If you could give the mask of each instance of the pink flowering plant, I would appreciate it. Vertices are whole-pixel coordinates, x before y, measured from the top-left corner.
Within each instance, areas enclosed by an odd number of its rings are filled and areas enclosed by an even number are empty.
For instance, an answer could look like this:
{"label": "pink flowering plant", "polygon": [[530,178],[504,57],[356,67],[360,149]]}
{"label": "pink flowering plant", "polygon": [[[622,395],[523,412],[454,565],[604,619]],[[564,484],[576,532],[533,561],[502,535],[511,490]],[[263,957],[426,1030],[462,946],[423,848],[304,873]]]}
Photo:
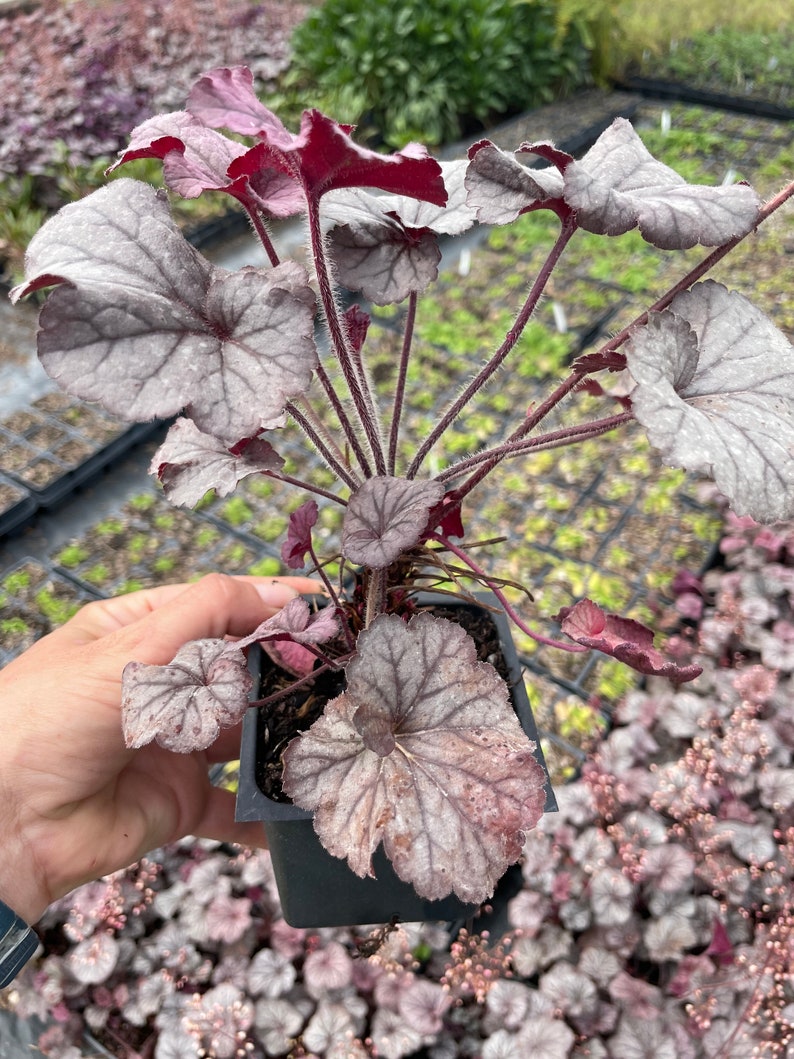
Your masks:
{"label": "pink flowering plant", "polygon": [[[125,177],[62,209],[32,240],[15,299],[52,287],[40,315],[39,354],[46,371],[70,392],[130,421],[178,416],[151,464],[170,500],[195,506],[210,489],[223,497],[254,473],[289,483],[310,497],[292,513],[282,555],[289,568],[310,567],[324,583],[329,605],[316,612],[300,598],[240,641],[206,640],[186,645],[166,668],[130,663],[124,673],[124,730],[130,747],[155,740],[175,752],[204,748],[248,709],[250,685],[244,649],[259,642],[292,676],[282,696],[328,672],[344,672],[345,687],[283,755],[283,788],[296,804],[313,812],[320,841],[362,877],[372,872],[372,853],[382,843],[398,874],[425,897],[485,901],[543,813],[545,775],[509,704],[508,686],[457,624],[421,608],[416,593],[427,586],[467,597],[472,582],[490,590],[515,624],[535,641],[569,651],[598,650],[677,685],[697,677],[700,665],[662,657],[650,630],[585,598],[558,613],[560,632],[536,629],[504,594],[516,585],[488,572],[473,553],[487,542],[466,539],[465,512],[471,493],[504,461],[604,436],[637,419],[670,465],[710,474],[736,513],[769,523],[794,516],[794,354],[788,340],[742,295],[704,277],[711,267],[794,194],[793,183],[764,206],[749,186],[692,186],[649,154],[628,122],[618,118],[579,161],[548,142],[520,145],[513,155],[482,139],[459,162],[439,163],[417,144],[386,156],[357,145],[351,128],[308,109],[296,135],[256,98],[246,67],[214,69],[194,84],[185,110],[159,115],[139,125],[113,168],[140,158],[160,158],[167,189],[186,198],[222,191],[243,206],[270,265],[229,272],[204,259],[174,226],[164,192]],[[612,238],[634,229],[659,249],[717,248],[596,352],[578,358],[538,404],[517,408],[510,433],[440,467],[433,450],[509,360],[567,246],[581,231]],[[406,445],[407,389],[418,301],[439,275],[439,238],[459,236],[477,224],[506,225],[535,209],[552,211],[559,223],[556,239],[520,297],[513,321],[420,443]],[[344,306],[349,291],[374,306],[403,306],[405,323],[394,389],[385,405],[376,393],[368,357],[369,312],[360,305]],[[330,488],[289,474],[279,450],[279,432],[290,420],[334,476]],[[308,266],[279,258],[267,222],[297,216],[306,218]],[[318,555],[313,534],[320,502],[339,506],[343,514],[339,555]],[[609,415],[549,424],[587,395],[604,397]],[[626,368],[631,384],[628,396],[610,398],[608,378]]]}
{"label": "pink flowering plant", "polygon": [[671,654],[704,670],[695,681],[676,689],[661,677],[626,695],[616,708],[611,731],[577,778],[559,791],[560,813],[545,815],[525,843],[521,889],[508,905],[509,929],[501,940],[463,933],[453,939],[441,924],[402,924],[392,928],[297,930],[283,921],[268,853],[233,853],[213,842],[185,840],[124,871],[82,887],[49,909],[41,923],[47,954],[18,978],[10,1001],[17,1015],[51,1021],[37,1045],[50,1059],[77,1059],[86,1053],[85,1032],[125,1059],[191,1059],[248,1055],[360,1059],[423,1056],[433,1059],[606,1059],[613,1056],[695,1059],[785,1059],[794,1035],[794,658],[789,649],[794,610],[794,521],[770,529],[729,514],[721,548],[726,562],[700,577],[681,572],[676,593],[682,613],[701,612],[669,645]]}

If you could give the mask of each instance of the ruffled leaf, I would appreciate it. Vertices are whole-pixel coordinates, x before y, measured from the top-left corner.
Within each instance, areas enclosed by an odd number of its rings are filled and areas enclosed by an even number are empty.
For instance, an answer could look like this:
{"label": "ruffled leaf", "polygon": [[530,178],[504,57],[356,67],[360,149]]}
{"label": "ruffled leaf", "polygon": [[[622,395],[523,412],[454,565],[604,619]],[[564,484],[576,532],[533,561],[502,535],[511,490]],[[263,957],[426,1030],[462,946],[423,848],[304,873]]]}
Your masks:
{"label": "ruffled leaf", "polygon": [[317,359],[313,330],[315,301],[304,269],[290,262],[268,270],[244,268],[232,274],[212,265],[187,243],[170,217],[164,195],[137,181],[121,179],[66,207],[42,227],[31,242],[26,259],[26,282],[11,292],[14,300],[42,287],[57,285],[40,313],[39,354],[46,371],[67,391],[86,400],[98,400],[108,411],[129,421],[167,418],[184,408],[201,430],[231,443],[282,422],[285,402],[306,390]]}
{"label": "ruffled leaf", "polygon": [[319,509],[316,501],[308,500],[290,515],[286,539],[281,550],[282,558],[288,567],[292,569],[304,567],[306,554],[311,550],[311,531],[318,519]]}
{"label": "ruffled leaf", "polygon": [[342,549],[344,556],[352,562],[376,568],[386,567],[419,541],[427,524],[431,511],[444,495],[444,487],[435,481],[420,481],[379,475],[366,481],[351,497],[344,518],[342,536]]}
{"label": "ruffled leaf", "polygon": [[412,196],[442,206],[447,200],[439,165],[421,145],[409,144],[402,150],[390,155],[382,155],[354,143],[350,135],[352,126],[338,124],[315,109],[304,111],[299,135],[291,134],[275,115],[261,104],[253,92],[251,72],[245,67],[216,69],[203,76],[190,92],[187,110],[212,128],[224,127],[239,133],[256,136],[262,143],[237,163],[235,174],[253,176],[259,165],[267,165],[300,182],[305,192],[316,200],[333,188],[356,187],[375,187],[384,191]]}
{"label": "ruffled leaf", "polygon": [[[520,214],[548,201],[561,198],[564,178],[556,168],[531,170],[517,160],[514,154],[503,151],[488,140],[481,140],[469,149],[470,162],[465,180],[468,206],[476,211],[477,219],[485,224],[506,224],[515,220]],[[531,145],[525,145],[524,151],[531,151]]]}
{"label": "ruffled leaf", "polygon": [[647,326],[637,330],[625,349],[629,370],[637,384],[631,395],[633,412],[644,427],[650,441],[671,465],[710,474],[737,514],[749,514],[758,521],[769,522],[794,517],[794,350],[784,335],[744,297],[713,281],[705,281],[676,296],[668,310],[652,317]]}
{"label": "ruffled leaf", "polygon": [[347,668],[347,691],[327,705],[324,716],[285,750],[284,788],[296,804],[315,813],[315,828],[325,847],[335,856],[344,857],[358,876],[372,874],[371,856],[381,841],[399,876],[430,900],[455,893],[467,903],[487,900],[507,866],[520,856],[526,831],[536,825],[545,804],[544,773],[533,757],[534,745],[525,736],[509,703],[506,685],[491,666],[477,661],[475,644],[457,624],[422,613],[405,622],[395,615],[381,615],[359,637],[356,656]]}
{"label": "ruffled leaf", "polygon": [[109,168],[108,173],[130,161],[142,158],[159,158],[165,160],[164,175],[167,186],[186,198],[198,197],[204,190],[226,190],[231,183],[227,171],[233,160],[246,152],[245,146],[208,128],[187,112],[171,112],[150,118],[132,130],[129,146],[121,152],[118,160]]}
{"label": "ruffled leaf", "polygon": [[149,471],[159,477],[169,502],[177,506],[195,506],[211,488],[221,497],[231,494],[239,482],[250,475],[268,470],[279,470],[285,462],[267,441],[260,439],[250,439],[231,450],[215,437],[201,432],[191,420],[180,418],[170,429],[165,440],[153,457]]}
{"label": "ruffled leaf", "polygon": [[615,236],[637,227],[645,240],[662,249],[684,249],[696,245],[717,246],[748,233],[757,222],[760,203],[755,191],[744,185],[714,187],[689,184],[673,170],[653,158],[627,119],[617,118],[582,159],[567,166],[564,177],[564,200],[576,211],[578,224],[590,232]]}
{"label": "ruffled leaf", "polygon": [[250,635],[231,644],[229,648],[230,652],[249,646],[254,643],[272,640],[289,640],[299,644],[316,644],[328,641],[338,634],[339,626],[333,606],[327,606],[313,613],[306,601],[298,596],[289,601],[279,612],[259,625]]}
{"label": "ruffled leaf", "polygon": [[243,652],[221,639],[203,639],[188,643],[179,650],[170,664],[162,666],[131,662],[124,668],[122,678],[122,722],[126,746],[138,748],[154,740],[167,750],[183,753],[206,749],[214,742],[222,728],[232,727],[240,721],[248,706],[248,696],[252,682]]}
{"label": "ruffled leaf", "polygon": [[667,659],[653,647],[654,633],[639,622],[606,613],[590,599],[583,599],[571,607],[563,607],[555,619],[560,622],[562,632],[577,643],[614,657],[641,673],[665,677],[677,684],[695,679],[703,670],[697,665],[681,666]]}

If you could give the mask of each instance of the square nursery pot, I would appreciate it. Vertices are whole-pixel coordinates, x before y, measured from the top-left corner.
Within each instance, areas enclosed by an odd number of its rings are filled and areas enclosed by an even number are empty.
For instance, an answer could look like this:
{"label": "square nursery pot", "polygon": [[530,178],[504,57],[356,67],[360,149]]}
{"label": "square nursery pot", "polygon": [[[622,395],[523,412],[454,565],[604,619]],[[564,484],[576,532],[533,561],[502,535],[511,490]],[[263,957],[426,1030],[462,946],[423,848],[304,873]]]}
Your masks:
{"label": "square nursery pot", "polygon": [[[323,848],[313,828],[312,814],[289,803],[274,801],[263,793],[257,782],[257,754],[262,745],[260,711],[252,708],[244,718],[236,812],[237,821],[263,821],[285,920],[294,927],[341,926],[384,923],[396,917],[401,921],[462,921],[474,915],[480,906],[466,904],[454,896],[434,901],[422,899],[409,884],[399,879],[380,845],[373,858],[375,877],[358,878],[343,859],[334,857]],[[520,665],[506,616],[500,611],[482,611],[494,621],[504,657],[513,705],[525,734],[536,743],[535,757],[546,774],[546,812],[558,809],[540,744],[537,729],[522,678]],[[480,609],[468,603],[450,602],[449,596],[422,596],[419,602],[455,611],[461,607],[474,611]],[[249,663],[257,691],[262,665],[272,664],[259,648],[251,650]],[[515,881],[510,869],[499,885],[514,888]],[[499,887],[492,902],[498,901]]]}

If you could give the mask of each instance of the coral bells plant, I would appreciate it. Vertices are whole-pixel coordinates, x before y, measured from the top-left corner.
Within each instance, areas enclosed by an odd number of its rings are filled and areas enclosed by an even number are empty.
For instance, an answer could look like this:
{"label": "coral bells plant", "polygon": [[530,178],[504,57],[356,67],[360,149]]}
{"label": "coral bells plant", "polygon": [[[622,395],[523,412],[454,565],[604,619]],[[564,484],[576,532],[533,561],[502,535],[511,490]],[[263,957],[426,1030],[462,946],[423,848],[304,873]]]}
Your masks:
{"label": "coral bells plant", "polygon": [[[364,877],[381,842],[400,876],[431,900],[453,892],[466,902],[486,900],[543,812],[545,776],[509,704],[508,687],[459,625],[420,606],[417,589],[430,586],[466,596],[463,580],[489,588],[517,627],[536,641],[570,651],[595,649],[678,684],[698,676],[699,666],[665,659],[654,647],[652,631],[583,599],[557,615],[562,634],[536,629],[505,596],[506,583],[479,564],[464,528],[470,494],[503,461],[600,437],[637,419],[670,464],[711,475],[736,512],[767,523],[794,516],[794,354],[788,340],[740,294],[704,277],[709,268],[794,193],[794,183],[764,206],[749,186],[691,186],[648,153],[629,123],[619,118],[579,161],[550,143],[522,144],[513,155],[482,139],[459,161],[441,164],[417,144],[385,156],[356,145],[352,128],[308,109],[296,135],[255,97],[249,70],[216,68],[193,85],[186,110],[153,117],[138,127],[114,168],[139,158],[161,158],[166,187],[187,198],[218,190],[239,201],[266,250],[270,266],[229,272],[202,258],[172,223],[165,193],[124,178],[59,211],[29,244],[25,281],[11,293],[15,299],[52,286],[40,316],[39,355],[48,373],[67,390],[129,420],[178,417],[152,464],[174,503],[194,505],[211,489],[224,496],[252,473],[290,483],[310,497],[291,514],[282,556],[292,569],[309,563],[324,582],[329,604],[317,612],[299,598],[240,641],[206,640],[186,645],[166,668],[130,663],[124,674],[124,729],[129,746],[156,740],[175,752],[206,747],[250,705],[244,648],[259,643],[292,674],[292,685],[268,697],[273,710],[296,683],[307,688],[325,674],[344,671],[344,684],[319,719],[283,752],[283,789],[298,806],[312,811],[322,843]],[[582,231],[613,237],[636,228],[653,245],[673,252],[701,244],[716,249],[622,332],[574,363],[540,403],[517,410],[510,434],[442,467],[430,456],[473,399],[508,362],[568,244]],[[506,224],[533,210],[553,211],[559,232],[537,274],[529,276],[511,328],[493,342],[475,373],[420,444],[405,445],[406,389],[418,299],[438,276],[440,236],[456,237],[477,224]],[[368,363],[369,312],[345,299],[349,291],[378,306],[405,304],[405,325],[394,390],[387,409],[378,402]],[[336,478],[328,489],[286,473],[278,433],[290,420]],[[581,394],[607,395],[606,378],[627,368],[633,387],[600,418],[548,425]],[[267,221],[304,216],[308,235],[308,266],[279,259]],[[317,556],[313,534],[320,500],[342,509],[341,555]],[[531,170],[521,162],[531,157],[545,164]]]}

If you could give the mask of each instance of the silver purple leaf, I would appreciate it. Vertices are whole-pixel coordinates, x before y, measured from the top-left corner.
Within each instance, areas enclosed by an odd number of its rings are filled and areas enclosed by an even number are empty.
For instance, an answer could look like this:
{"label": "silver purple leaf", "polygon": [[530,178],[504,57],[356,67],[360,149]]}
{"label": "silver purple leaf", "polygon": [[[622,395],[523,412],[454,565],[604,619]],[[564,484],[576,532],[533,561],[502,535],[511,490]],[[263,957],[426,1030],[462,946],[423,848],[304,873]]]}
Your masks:
{"label": "silver purple leaf", "polygon": [[163,172],[166,185],[172,190],[186,198],[196,198],[206,190],[223,190],[233,183],[227,172],[233,161],[246,153],[247,147],[207,127],[186,111],[177,111],[154,116],[133,129],[128,147],[120,153],[120,157],[107,171],[111,172],[127,162],[144,157],[161,157],[164,164]]}
{"label": "silver purple leaf", "polygon": [[369,300],[378,306],[400,303],[412,292],[423,292],[437,277],[441,255],[434,232],[427,230],[417,232],[407,231],[396,219],[385,216],[379,220],[370,220],[364,223],[353,222],[335,226],[329,235],[329,245],[338,282],[351,291],[359,291]]}
{"label": "silver purple leaf", "polygon": [[233,648],[223,639],[205,639],[190,642],[180,649],[170,664],[162,666],[131,662],[125,666],[122,676],[122,723],[126,746],[136,749],[154,740],[167,750],[183,753],[206,749],[214,742],[222,728],[232,727],[241,720],[248,706],[248,696],[252,682],[242,650]]}
{"label": "silver purple leaf", "polygon": [[673,170],[655,159],[647,150],[627,119],[617,118],[582,158],[567,165],[564,178],[564,200],[576,211],[578,224],[588,231],[615,236],[637,227],[645,240],[662,249],[684,249],[696,245],[717,246],[748,233],[757,224],[760,202],[753,189],[741,184],[717,187],[689,184]]}
{"label": "silver purple leaf", "polygon": [[506,868],[520,857],[526,831],[535,826],[545,807],[544,773],[533,757],[534,744],[524,734],[510,705],[506,686],[492,666],[477,661],[474,643],[458,624],[422,613],[406,622],[396,615],[381,615],[359,637],[356,656],[347,668],[347,691],[328,704],[323,717],[290,744],[285,753],[284,788],[296,804],[314,812],[314,826],[323,844],[333,855],[344,858],[359,877],[372,874],[371,856],[381,842],[399,877],[412,884],[420,895],[437,900],[453,892],[466,902],[486,901]]}
{"label": "silver purple leaf", "polygon": [[233,274],[212,265],[187,243],[172,220],[163,194],[138,181],[121,179],[64,208],[33,236],[26,259],[26,281],[12,291],[13,301],[42,287],[54,286],[40,314],[39,355],[45,369],[68,393],[99,402],[110,412],[130,421],[167,418],[184,408],[200,429],[232,444],[283,421],[284,404],[307,389],[317,358],[313,329],[315,303],[305,270],[292,262],[270,269],[243,268]]}
{"label": "silver purple leaf", "polygon": [[288,601],[280,611],[260,624],[249,636],[233,642],[230,646],[230,650],[243,648],[257,642],[272,640],[288,640],[301,644],[315,644],[325,642],[339,633],[339,624],[335,616],[335,607],[327,606],[313,612],[306,601],[298,596]]}
{"label": "silver purple leaf", "polygon": [[237,456],[218,439],[199,430],[190,419],[180,418],[171,427],[163,443],[153,456],[148,472],[158,475],[168,501],[177,506],[195,506],[211,488],[221,497],[231,494],[240,481],[253,474],[268,470],[279,470],[285,462],[267,441],[253,438]]}
{"label": "silver purple leaf", "polygon": [[406,196],[382,196],[379,201],[384,211],[395,211],[407,227],[419,229],[425,226],[438,234],[451,235],[461,235],[476,223],[476,213],[467,203],[467,192],[465,181],[468,164],[465,159],[448,162],[439,162],[448,198],[446,204],[442,206]]}
{"label": "silver purple leaf", "polygon": [[444,487],[435,481],[420,481],[387,476],[378,476],[368,480],[351,496],[345,514],[342,533],[342,553],[351,562],[376,568],[386,567],[418,542],[427,526],[431,511],[444,495]]}
{"label": "silver purple leaf", "polygon": [[766,523],[794,516],[794,349],[785,336],[743,296],[709,279],[676,296],[668,310],[652,316],[647,326],[637,330],[626,347],[627,366],[637,384],[630,397],[634,413],[643,426],[652,445],[661,450],[668,464],[711,475],[738,515],[747,515]]}
{"label": "silver purple leaf", "polygon": [[470,161],[465,179],[468,206],[475,210],[478,221],[485,224],[506,224],[513,221],[528,208],[549,199],[560,198],[563,190],[563,177],[557,168],[530,169],[517,160],[514,154],[505,152],[489,141],[484,140],[473,146],[469,153]]}

